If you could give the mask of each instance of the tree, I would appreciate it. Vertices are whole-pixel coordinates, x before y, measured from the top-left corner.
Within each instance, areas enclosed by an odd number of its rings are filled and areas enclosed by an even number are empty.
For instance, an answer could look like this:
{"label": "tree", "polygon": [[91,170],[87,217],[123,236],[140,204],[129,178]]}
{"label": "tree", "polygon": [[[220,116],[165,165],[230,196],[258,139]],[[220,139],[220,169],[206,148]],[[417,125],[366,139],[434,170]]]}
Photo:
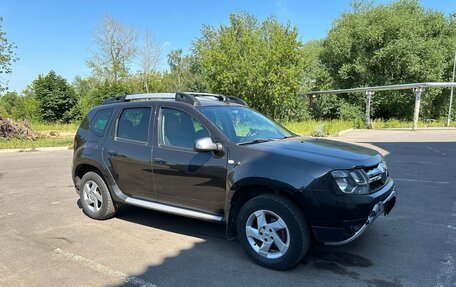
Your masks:
{"label": "tree", "polygon": [[95,30],[93,36],[96,47],[92,52],[92,56],[86,61],[88,65],[92,70],[93,75],[99,78],[99,79],[115,83],[125,78],[129,75],[129,65],[132,61],[136,52],[136,47],[137,33],[135,29],[118,22],[112,16],[105,16]]}
{"label": "tree", "polygon": [[[3,19],[4,18],[0,17],[0,76],[3,74],[8,74],[12,72],[12,63],[16,62],[18,58],[14,52],[15,47],[14,43],[10,43],[6,37],[6,33],[4,31],[3,33],[2,24]],[[0,78],[0,92],[7,89],[6,83],[2,82]]]}
{"label": "tree", "polygon": [[164,84],[172,91],[194,91],[203,92],[207,90],[200,60],[196,54],[184,55],[182,49],[172,50],[168,55],[168,64],[170,68],[169,73],[164,73],[163,78]]}
{"label": "tree", "polygon": [[[423,9],[417,0],[400,0],[391,4],[374,6],[368,2],[356,1],[351,11],[342,14],[334,23],[323,44],[323,50],[321,54],[321,61],[327,68],[333,81],[334,88],[345,88],[431,81],[449,81],[452,55],[456,49],[456,25],[455,20],[437,11]],[[374,96],[373,108],[374,116],[388,118],[393,116],[403,118],[411,117],[414,98],[412,92],[395,92],[383,93]],[[441,111],[441,92],[437,90],[427,90],[422,100],[424,117],[437,117]],[[347,102],[361,106],[364,99],[357,94],[344,97]]]}
{"label": "tree", "polygon": [[139,50],[140,63],[142,70],[144,85],[146,93],[150,92],[149,82],[152,74],[155,73],[160,60],[160,47],[155,41],[151,33],[146,31],[143,41],[142,45]]}
{"label": "tree", "polygon": [[46,76],[39,75],[32,83],[30,90],[31,95],[38,101],[38,108],[40,119],[45,122],[68,122],[78,117],[78,113],[76,103],[75,93],[73,89],[64,78],[58,75],[54,71],[50,71]]}
{"label": "tree", "polygon": [[[72,85],[74,89],[77,101],[77,108],[76,110],[80,116],[84,116],[91,108],[102,103],[106,99],[110,97],[125,95],[127,94],[144,92],[143,85],[137,85],[138,81],[143,80],[140,78],[136,79],[135,77],[131,77],[124,81],[114,82],[100,80],[93,76],[84,78],[76,77]],[[136,86],[140,86],[141,90],[135,90]]]}
{"label": "tree", "polygon": [[32,96],[27,93],[27,90],[25,90],[23,95],[19,95],[15,92],[7,92],[2,96],[0,98],[0,114],[6,117],[12,118],[18,120],[24,120],[33,121],[38,120],[38,104],[36,99]]}
{"label": "tree", "polygon": [[7,117],[12,117],[13,111],[13,109],[17,104],[19,96],[16,92],[7,92],[2,96],[0,98],[0,107],[1,105],[3,111],[3,115]]}
{"label": "tree", "polygon": [[302,43],[298,38],[298,30],[289,24],[282,24],[272,17],[260,22],[254,16],[244,13],[230,14],[230,24],[216,28],[209,26],[203,26],[202,35],[194,44],[194,49],[201,62],[204,76],[211,91],[221,93],[241,96],[252,107],[277,119],[282,120],[298,119],[306,115],[305,105],[306,100],[297,96],[302,87],[304,63],[302,47]]}
{"label": "tree", "polygon": [[[303,47],[304,70],[303,77],[303,88],[308,91],[313,90],[321,90],[330,89],[333,85],[331,77],[327,68],[321,61],[321,55],[324,49],[322,40],[316,41],[308,41]],[[330,118],[334,118],[338,117],[338,97],[335,95],[325,95],[311,98],[312,105],[309,108],[310,113],[315,119]]]}

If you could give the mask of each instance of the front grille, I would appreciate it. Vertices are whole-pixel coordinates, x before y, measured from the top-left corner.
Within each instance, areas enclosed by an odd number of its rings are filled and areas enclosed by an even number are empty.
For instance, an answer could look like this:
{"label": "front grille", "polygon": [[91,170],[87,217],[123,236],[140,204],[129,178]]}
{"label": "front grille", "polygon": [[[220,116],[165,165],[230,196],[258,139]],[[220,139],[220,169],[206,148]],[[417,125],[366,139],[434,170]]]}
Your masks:
{"label": "front grille", "polygon": [[386,183],[389,175],[385,165],[383,164],[385,163],[380,163],[377,165],[372,167],[364,168],[364,170],[366,173],[369,179],[370,191],[372,193],[383,187]]}

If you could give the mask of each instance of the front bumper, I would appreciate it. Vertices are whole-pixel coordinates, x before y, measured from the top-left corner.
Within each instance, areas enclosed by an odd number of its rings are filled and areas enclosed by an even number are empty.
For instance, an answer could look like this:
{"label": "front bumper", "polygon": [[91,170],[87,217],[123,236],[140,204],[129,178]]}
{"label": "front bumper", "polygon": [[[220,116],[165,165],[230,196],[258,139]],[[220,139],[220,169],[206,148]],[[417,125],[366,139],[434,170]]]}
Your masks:
{"label": "front bumper", "polygon": [[387,215],[391,211],[395,204],[397,192],[394,188],[390,195],[383,201],[378,202],[374,207],[371,213],[365,222],[358,231],[355,232],[355,234],[345,240],[333,242],[325,242],[326,245],[340,245],[348,243],[356,239],[364,233],[368,226],[374,222],[379,216],[383,214]]}
{"label": "front bumper", "polygon": [[[312,226],[313,231],[317,240],[323,242],[328,245],[339,245],[348,243],[356,239],[364,233],[369,225],[373,223],[379,216],[383,214],[387,215],[395,205],[397,192],[392,182],[391,183],[390,188],[385,188],[387,191],[381,195],[371,204],[369,209],[365,211],[365,217],[349,218],[339,217],[340,219],[332,226],[328,226],[322,225]],[[360,205],[356,204],[352,211],[359,209],[362,206],[364,210],[366,205]]]}

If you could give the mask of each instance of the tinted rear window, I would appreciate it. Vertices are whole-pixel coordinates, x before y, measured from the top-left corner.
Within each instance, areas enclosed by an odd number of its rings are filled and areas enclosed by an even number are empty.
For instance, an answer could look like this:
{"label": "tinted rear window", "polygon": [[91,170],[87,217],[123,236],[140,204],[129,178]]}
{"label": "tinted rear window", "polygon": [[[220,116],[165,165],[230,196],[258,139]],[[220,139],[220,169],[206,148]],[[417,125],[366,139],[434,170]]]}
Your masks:
{"label": "tinted rear window", "polygon": [[96,135],[101,137],[103,136],[110,118],[113,110],[111,109],[105,109],[103,110],[99,110],[94,116],[91,122],[90,123],[90,128],[92,132]]}
{"label": "tinted rear window", "polygon": [[124,109],[119,119],[117,131],[117,137],[124,139],[144,142],[148,142],[148,132],[149,128],[150,120],[151,109],[147,107],[148,108],[144,108],[128,108]]}

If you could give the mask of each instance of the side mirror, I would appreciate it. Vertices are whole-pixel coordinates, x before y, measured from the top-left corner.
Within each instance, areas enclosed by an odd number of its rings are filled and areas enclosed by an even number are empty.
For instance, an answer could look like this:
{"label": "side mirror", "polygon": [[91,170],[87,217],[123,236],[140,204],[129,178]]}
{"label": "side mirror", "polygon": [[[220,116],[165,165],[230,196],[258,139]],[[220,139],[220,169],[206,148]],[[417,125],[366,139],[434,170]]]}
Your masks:
{"label": "side mirror", "polygon": [[213,143],[212,139],[209,137],[206,137],[195,140],[194,149],[195,151],[204,152],[208,152],[213,151],[215,152],[224,150],[222,144],[218,143]]}

